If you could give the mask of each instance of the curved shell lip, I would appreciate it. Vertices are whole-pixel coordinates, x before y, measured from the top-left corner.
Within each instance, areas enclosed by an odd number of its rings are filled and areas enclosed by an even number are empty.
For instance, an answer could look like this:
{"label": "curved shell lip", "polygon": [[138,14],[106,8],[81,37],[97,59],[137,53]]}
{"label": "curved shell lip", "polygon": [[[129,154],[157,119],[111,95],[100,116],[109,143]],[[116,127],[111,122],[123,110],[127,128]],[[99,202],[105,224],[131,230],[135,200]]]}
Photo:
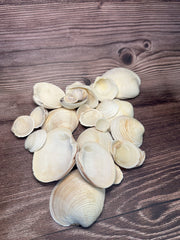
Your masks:
{"label": "curved shell lip", "polygon": [[[34,128],[36,129],[42,126],[46,119],[47,114],[46,110],[47,111],[44,107],[40,106],[36,106],[38,107],[34,108],[30,114],[31,118],[32,117],[34,121]],[[41,114],[41,121],[37,122],[36,121],[35,116],[34,118],[34,114],[37,114],[37,112],[40,108]]]}
{"label": "curved shell lip", "polygon": [[[23,138],[29,135],[34,129],[34,122],[33,118],[28,115],[23,115],[18,117],[17,117],[14,122],[11,128],[11,130],[14,134],[16,137]],[[23,118],[27,120],[29,121],[29,125],[30,123],[31,125],[27,131],[22,133],[22,132],[17,130],[16,128],[18,127],[21,127],[21,123],[20,126],[17,126],[20,124],[17,122],[22,121]],[[26,125],[27,123],[27,122],[26,120]]]}
{"label": "curved shell lip", "polygon": [[81,101],[79,101],[75,103],[68,103],[64,101],[64,99],[63,97],[60,101],[61,104],[64,108],[68,109],[72,110],[70,109],[75,109],[79,107],[87,102],[87,98]]}

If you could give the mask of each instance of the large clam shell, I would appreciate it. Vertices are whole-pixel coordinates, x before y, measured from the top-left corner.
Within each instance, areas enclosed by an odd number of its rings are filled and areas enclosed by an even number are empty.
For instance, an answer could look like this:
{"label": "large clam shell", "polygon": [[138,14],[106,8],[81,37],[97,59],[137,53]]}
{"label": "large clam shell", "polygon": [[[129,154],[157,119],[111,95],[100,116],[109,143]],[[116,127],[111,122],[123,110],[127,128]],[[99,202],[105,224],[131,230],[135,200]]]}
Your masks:
{"label": "large clam shell", "polygon": [[97,143],[91,142],[87,142],[76,155],[76,164],[80,172],[85,179],[97,187],[103,188],[107,188],[111,186],[114,183],[116,175],[116,171],[114,162],[112,157],[110,153],[103,148],[102,146]]}
{"label": "large clam shell", "polygon": [[78,171],[79,170],[74,170],[67,176],[56,185],[53,190],[51,194],[49,208],[50,206],[50,212],[53,219],[59,224],[63,226],[67,226],[77,224],[75,225],[80,225],[83,227],[88,227],[94,223],[101,213],[104,205],[105,193],[105,189],[98,188],[93,186],[84,180]]}
{"label": "large clam shell", "polygon": [[38,128],[42,126],[45,121],[45,120],[48,115],[48,111],[44,108],[40,106],[36,107],[30,114],[31,118],[32,117],[34,121],[34,128]]}
{"label": "large clam shell", "polygon": [[31,116],[25,115],[21,116],[20,116],[16,118],[12,126],[11,131],[16,135],[14,136],[21,137],[25,137],[27,136],[33,131],[34,127],[34,121]]}
{"label": "large clam shell", "polygon": [[36,104],[44,107],[48,109],[53,109],[61,107],[60,100],[65,94],[63,90],[57,86],[53,84],[45,82],[39,82],[41,83],[36,83],[33,88],[33,99]]}
{"label": "large clam shell", "polygon": [[58,180],[65,176],[72,169],[75,164],[75,159],[74,159],[77,149],[77,144],[74,139],[70,130],[63,128],[56,128],[47,133],[47,139],[44,145],[40,150],[35,152],[33,158],[33,173],[36,179],[42,182],[50,182]]}
{"label": "large clam shell", "polygon": [[141,81],[138,75],[134,72],[128,69],[124,68],[114,68],[104,73],[102,77],[105,78],[110,79],[118,88],[118,93],[116,97],[117,98],[123,99],[132,98],[136,97],[139,93],[139,88]]}
{"label": "large clam shell", "polygon": [[63,108],[56,109],[50,112],[45,122],[42,127],[47,132],[48,132],[53,129],[58,127],[62,127],[70,129],[72,133],[77,127],[79,122],[77,116],[76,112],[73,110],[66,109],[62,107]]}
{"label": "large clam shell", "polygon": [[143,135],[145,130],[143,125],[136,119],[131,117],[123,116],[119,116],[117,117],[111,121],[110,128],[111,133],[115,141],[116,140],[122,140],[120,141],[126,140],[131,142],[137,146],[141,146],[143,141]]}

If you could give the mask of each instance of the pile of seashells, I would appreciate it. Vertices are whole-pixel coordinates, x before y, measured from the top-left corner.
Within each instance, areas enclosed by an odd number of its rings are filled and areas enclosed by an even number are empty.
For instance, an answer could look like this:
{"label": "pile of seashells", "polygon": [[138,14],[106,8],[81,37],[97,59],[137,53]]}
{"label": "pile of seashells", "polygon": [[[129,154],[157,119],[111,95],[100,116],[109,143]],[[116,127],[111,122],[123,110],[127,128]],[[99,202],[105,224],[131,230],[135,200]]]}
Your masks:
{"label": "pile of seashells", "polygon": [[[38,181],[47,183],[50,182],[60,180],[54,188],[51,194],[49,207],[52,218],[59,224],[63,226],[68,226],[72,224],[77,224],[87,228],[94,223],[101,213],[103,208],[105,197],[105,189],[115,184],[119,184],[123,178],[123,174],[120,168],[131,169],[142,165],[145,158],[145,152],[139,148],[143,141],[144,127],[138,120],[133,117],[134,113],[132,104],[122,99],[135,98],[139,93],[140,79],[137,74],[130,70],[123,68],[116,68],[109,70],[100,77],[97,77],[93,84],[89,86],[76,82],[71,85],[67,86],[65,92],[57,86],[44,82],[36,83],[33,88],[33,100],[38,106],[28,115],[18,117],[14,122],[11,131],[18,137],[24,137],[28,136],[25,141],[25,148],[34,153],[33,155],[32,168],[34,176]],[[72,134],[79,123],[88,128],[80,134],[76,142]],[[71,172],[76,163],[77,168]],[[34,128],[39,130],[33,132]]]}

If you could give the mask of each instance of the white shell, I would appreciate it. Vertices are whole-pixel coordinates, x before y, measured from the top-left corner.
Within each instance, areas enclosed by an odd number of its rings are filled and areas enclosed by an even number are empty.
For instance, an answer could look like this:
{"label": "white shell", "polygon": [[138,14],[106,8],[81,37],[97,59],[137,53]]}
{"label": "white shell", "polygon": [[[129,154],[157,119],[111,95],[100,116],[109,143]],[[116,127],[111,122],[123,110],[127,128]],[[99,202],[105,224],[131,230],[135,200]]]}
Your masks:
{"label": "white shell", "polygon": [[76,112],[77,114],[78,120],[80,117],[81,113],[85,112],[86,110],[91,109],[88,104],[84,104],[82,105],[78,108]]}
{"label": "white shell", "polygon": [[81,124],[82,125],[87,127],[91,127],[96,125],[97,120],[103,117],[103,114],[99,111],[95,109],[87,109],[87,110],[81,113],[80,116],[79,120]]}
{"label": "white shell", "polygon": [[134,115],[134,111],[133,106],[130,102],[122,100],[116,99],[114,99],[113,102],[117,104],[119,107],[118,112],[116,116],[126,116],[133,117]]}
{"label": "white shell", "polygon": [[121,183],[123,179],[123,173],[120,168],[120,167],[115,164],[116,172],[116,177],[114,183],[115,185],[116,183],[116,185]]}
{"label": "white shell", "polygon": [[110,125],[109,121],[104,118],[102,118],[96,121],[96,126],[95,124],[96,129],[103,132],[107,132],[109,129]]}
{"label": "white shell", "polygon": [[105,196],[105,189],[98,188],[93,186],[84,180],[81,176],[78,170],[74,170],[67,176],[55,186],[51,194],[49,207],[51,215],[55,222],[63,226],[68,226],[76,224],[76,225],[80,225],[83,227],[88,227],[94,223],[101,213],[103,209]]}
{"label": "white shell", "polygon": [[50,112],[49,113],[48,117],[45,122],[42,128],[48,132],[53,129],[58,127],[62,127],[70,129],[72,133],[77,127],[79,122],[77,116],[76,112],[73,110],[66,109],[62,107],[62,108],[57,109]]}
{"label": "white shell", "polygon": [[95,80],[95,81],[91,86],[94,90],[95,93],[98,98],[99,101],[102,101],[106,99],[111,99],[111,100],[115,98],[118,92],[118,89],[116,85],[109,79],[101,77],[97,77]]}
{"label": "white shell", "polygon": [[42,107],[36,107],[30,114],[31,118],[32,117],[34,121],[34,128],[38,128],[42,126],[45,121],[46,118],[48,114],[48,111]]}
{"label": "white shell", "polygon": [[104,73],[102,77],[109,79],[118,87],[118,93],[116,97],[117,98],[123,99],[132,98],[136,97],[139,93],[139,86],[141,82],[141,81],[138,75],[134,72],[128,69],[124,68],[114,68],[110,70],[109,70],[105,73]]}
{"label": "white shell", "polygon": [[119,108],[118,103],[117,105],[115,101],[114,103],[113,100],[103,100],[97,107],[96,109],[102,113],[104,118],[109,120],[115,116],[116,116],[117,112],[118,114]]}
{"label": "white shell", "polygon": [[44,107],[48,109],[53,109],[61,107],[60,100],[65,94],[63,90],[57,86],[53,84],[45,82],[39,82],[41,83],[36,83],[33,88],[33,99],[36,104]]}
{"label": "white shell", "polygon": [[125,116],[119,116],[112,120],[110,125],[110,129],[112,136],[114,139],[115,140],[122,140],[120,141],[126,140],[131,142],[137,146],[137,147],[141,146],[143,141],[144,127],[137,119]]}
{"label": "white shell", "polygon": [[107,188],[111,186],[114,183],[116,175],[116,171],[114,162],[112,157],[110,153],[103,148],[102,146],[97,143],[93,142],[87,142],[76,155],[76,164],[80,172],[84,178],[92,184],[98,187],[103,188]]}
{"label": "white shell", "polygon": [[30,152],[34,152],[39,150],[44,144],[46,140],[47,136],[47,134],[45,130],[41,129],[42,130],[38,130],[32,133],[26,138],[25,143],[25,149],[29,150]]}
{"label": "white shell", "polygon": [[16,118],[12,126],[11,131],[16,135],[14,136],[21,137],[25,137],[27,136],[33,131],[34,127],[34,121],[31,116],[26,115],[22,115],[24,116],[20,116]]}
{"label": "white shell", "polygon": [[42,182],[50,182],[58,180],[65,176],[73,167],[75,163],[75,159],[74,159],[77,149],[77,145],[74,139],[70,130],[63,128],[56,128],[47,133],[47,139],[44,145],[40,150],[35,152],[33,158],[33,173],[36,179]]}

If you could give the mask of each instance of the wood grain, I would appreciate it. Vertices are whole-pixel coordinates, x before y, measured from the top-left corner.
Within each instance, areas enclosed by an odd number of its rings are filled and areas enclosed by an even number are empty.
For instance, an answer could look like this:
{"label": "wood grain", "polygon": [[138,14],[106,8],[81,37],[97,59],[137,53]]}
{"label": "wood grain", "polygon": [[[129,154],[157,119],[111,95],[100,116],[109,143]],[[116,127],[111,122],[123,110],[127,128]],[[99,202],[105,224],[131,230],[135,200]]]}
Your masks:
{"label": "wood grain", "polygon": [[[179,158],[180,130],[180,83],[179,79],[180,71],[180,3],[176,1],[64,1],[23,0],[18,1],[0,0],[0,144],[0,240],[59,239],[142,239],[178,239],[180,234],[180,172]],[[34,179],[31,169],[32,155],[24,150],[24,139],[17,139],[10,131],[14,119],[20,115],[29,114],[35,106],[32,100],[32,87],[36,82],[45,81],[56,84],[64,89],[67,85],[75,81],[88,82],[93,82],[96,77],[111,68],[119,66],[126,67],[135,71],[142,78],[141,93],[137,98],[130,100],[134,107],[136,118],[142,122],[146,130],[142,147],[146,152],[146,161],[142,167],[128,171],[123,170],[124,178],[122,184],[107,189],[105,205],[102,213],[95,224],[86,230],[78,226],[62,227],[58,225],[51,219],[48,207],[50,193],[56,183],[44,184],[40,183]],[[84,128],[80,125],[73,135],[77,138]]]}

